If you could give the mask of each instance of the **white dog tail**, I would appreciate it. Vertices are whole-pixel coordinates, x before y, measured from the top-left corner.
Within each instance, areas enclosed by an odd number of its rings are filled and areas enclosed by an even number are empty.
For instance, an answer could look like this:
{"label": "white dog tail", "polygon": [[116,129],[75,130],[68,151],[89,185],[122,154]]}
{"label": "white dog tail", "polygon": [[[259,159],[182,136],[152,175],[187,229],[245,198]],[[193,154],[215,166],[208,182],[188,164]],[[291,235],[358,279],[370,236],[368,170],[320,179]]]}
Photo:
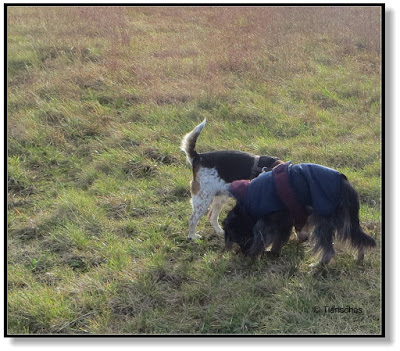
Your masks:
{"label": "white dog tail", "polygon": [[181,145],[181,150],[185,152],[188,161],[192,166],[194,158],[199,154],[195,151],[195,149],[197,139],[200,134],[206,123],[206,119],[204,119],[204,121],[193,129],[193,130],[185,135],[182,140]]}

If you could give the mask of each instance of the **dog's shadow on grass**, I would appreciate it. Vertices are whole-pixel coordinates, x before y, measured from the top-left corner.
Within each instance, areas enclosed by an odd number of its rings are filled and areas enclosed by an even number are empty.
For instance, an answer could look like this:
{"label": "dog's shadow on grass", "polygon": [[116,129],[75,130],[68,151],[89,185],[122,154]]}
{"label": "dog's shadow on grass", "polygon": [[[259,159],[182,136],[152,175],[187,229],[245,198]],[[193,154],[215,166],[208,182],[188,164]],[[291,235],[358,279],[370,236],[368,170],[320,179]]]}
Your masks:
{"label": "dog's shadow on grass", "polygon": [[230,257],[230,265],[238,272],[245,274],[269,274],[289,277],[297,275],[309,275],[318,280],[323,279],[335,280],[345,275],[350,274],[355,271],[362,272],[370,266],[369,261],[359,262],[355,261],[351,253],[346,254],[342,253],[341,257],[337,257],[328,265],[320,265],[318,262],[318,256],[310,255],[311,247],[308,243],[301,243],[294,239],[286,244],[279,255],[272,254],[266,249],[259,259],[253,259],[246,257],[240,251],[231,252]]}
{"label": "dog's shadow on grass", "polygon": [[[181,240],[179,246],[182,251],[185,263],[199,260],[208,253],[212,252],[216,254],[216,265],[225,267],[224,275],[239,274],[244,276],[249,275],[254,276],[272,275],[288,277],[299,275],[307,275],[319,280],[331,279],[335,280],[345,275],[350,274],[356,270],[362,273],[369,265],[368,261],[361,263],[355,261],[351,253],[341,252],[341,256],[335,257],[329,265],[322,266],[318,264],[319,259],[317,255],[311,254],[312,246],[310,242],[301,243],[295,238],[291,238],[282,249],[279,255],[273,255],[268,250],[264,251],[260,258],[256,259],[249,258],[242,254],[238,246],[229,251],[225,250],[223,240],[220,236],[205,233],[200,240],[192,241],[187,239]],[[181,261],[181,259],[177,258],[176,261]]]}
{"label": "dog's shadow on grass", "polygon": [[257,259],[253,259],[246,257],[239,251],[232,251],[230,255],[230,264],[234,267],[236,272],[256,274],[258,273],[263,274],[267,273],[280,275],[291,276],[295,275],[300,270],[307,252],[308,248],[293,239],[287,243],[279,255],[272,254],[267,250]]}
{"label": "dog's shadow on grass", "polygon": [[[268,273],[282,275],[295,275],[304,264],[306,254],[309,249],[303,242],[303,244],[294,239],[289,241],[282,249],[279,255],[271,255],[268,250],[264,251],[260,258],[256,259],[249,258],[242,254],[238,246],[236,246],[231,250],[228,251],[224,248],[223,239],[219,236],[207,233],[199,240],[194,241],[188,240],[182,240],[180,246],[183,251],[195,249],[191,256],[192,261],[201,257],[207,252],[213,252],[218,253],[220,263],[227,260],[226,270],[225,274],[230,275],[230,272],[235,272],[239,274],[249,275],[264,274]],[[188,258],[186,254],[185,259]]]}

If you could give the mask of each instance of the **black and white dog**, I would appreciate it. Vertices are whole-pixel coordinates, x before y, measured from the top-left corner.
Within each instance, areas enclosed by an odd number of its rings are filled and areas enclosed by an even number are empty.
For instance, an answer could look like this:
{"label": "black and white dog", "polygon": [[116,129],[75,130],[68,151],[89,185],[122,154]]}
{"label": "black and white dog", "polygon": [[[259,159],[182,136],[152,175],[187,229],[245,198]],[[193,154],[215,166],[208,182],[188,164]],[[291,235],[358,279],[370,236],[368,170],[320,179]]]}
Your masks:
{"label": "black and white dog", "polygon": [[218,222],[218,218],[222,208],[229,196],[227,190],[229,186],[233,181],[243,179],[252,179],[259,175],[263,169],[270,170],[277,165],[284,162],[275,157],[267,156],[258,156],[239,151],[217,151],[205,153],[198,153],[195,149],[197,139],[205,125],[206,119],[183,137],[181,148],[185,153],[188,161],[192,167],[193,175],[193,179],[190,184],[191,200],[193,211],[189,221],[189,233],[188,238],[193,239],[201,237],[195,231],[197,224],[200,219],[207,211],[210,208],[208,217],[216,233],[222,235],[223,231]]}
{"label": "black and white dog", "polygon": [[337,238],[349,241],[352,247],[358,249],[358,259],[363,260],[365,249],[376,246],[375,240],[363,231],[359,222],[359,203],[358,194],[344,175],[337,171],[326,167],[314,164],[304,164],[292,165],[288,162],[277,166],[272,171],[263,173],[251,181],[247,180],[233,181],[229,189],[230,194],[237,199],[237,204],[228,214],[227,218],[223,222],[225,237],[226,248],[230,249],[233,243],[237,243],[245,255],[252,257],[259,257],[268,246],[272,245],[271,253],[278,254],[284,244],[288,241],[293,227],[295,227],[300,240],[307,240],[309,231],[312,231],[311,238],[314,243],[314,253],[322,251],[321,264],[328,264],[335,254],[333,242],[336,233]]}

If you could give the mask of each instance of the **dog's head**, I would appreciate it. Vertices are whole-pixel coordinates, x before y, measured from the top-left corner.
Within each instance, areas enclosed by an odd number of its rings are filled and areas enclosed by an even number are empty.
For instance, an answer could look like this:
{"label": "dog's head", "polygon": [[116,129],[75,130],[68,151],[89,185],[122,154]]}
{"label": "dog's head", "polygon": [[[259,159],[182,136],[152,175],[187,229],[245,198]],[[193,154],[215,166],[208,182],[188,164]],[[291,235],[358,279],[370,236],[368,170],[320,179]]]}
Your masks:
{"label": "dog's head", "polygon": [[239,244],[242,253],[246,254],[250,248],[252,244],[253,232],[253,228],[255,224],[254,220],[250,216],[240,204],[236,204],[223,221],[222,223],[225,234],[225,244],[227,249],[231,248],[233,243]]}
{"label": "dog's head", "polygon": [[272,245],[270,253],[278,254],[282,246],[289,238],[293,226],[294,220],[287,210],[278,211],[265,215],[255,222],[246,211],[243,206],[238,203],[228,214],[223,223],[225,234],[225,240],[226,248],[230,249],[233,243],[238,244],[243,254],[246,256],[254,258],[260,257],[266,248]]}

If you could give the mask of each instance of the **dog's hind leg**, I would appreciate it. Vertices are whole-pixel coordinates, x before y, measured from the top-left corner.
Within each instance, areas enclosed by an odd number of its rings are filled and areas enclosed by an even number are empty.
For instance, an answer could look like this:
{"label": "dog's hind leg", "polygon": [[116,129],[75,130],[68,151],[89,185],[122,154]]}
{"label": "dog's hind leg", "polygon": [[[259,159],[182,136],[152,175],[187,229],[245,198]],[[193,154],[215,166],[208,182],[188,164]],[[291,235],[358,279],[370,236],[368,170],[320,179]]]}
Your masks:
{"label": "dog's hind leg", "polygon": [[199,221],[202,216],[206,213],[209,206],[214,196],[213,193],[200,192],[193,196],[191,201],[193,210],[192,214],[189,221],[189,232],[188,239],[199,239],[202,237],[195,233],[196,228]]}
{"label": "dog's hind leg", "polygon": [[313,240],[315,244],[313,251],[316,252],[322,250],[322,256],[320,262],[321,265],[327,265],[334,256],[335,252],[333,242],[336,227],[331,218],[324,216],[320,216],[313,218],[316,224],[313,233]]}
{"label": "dog's hind leg", "polygon": [[302,243],[308,241],[312,228],[312,226],[310,222],[310,217],[300,231],[296,229],[296,235],[298,239],[299,242]]}
{"label": "dog's hind leg", "polygon": [[361,227],[360,226],[356,234],[355,233],[356,237],[354,240],[352,237],[352,245],[356,247],[358,251],[357,256],[357,260],[359,261],[363,261],[365,254],[365,250],[368,248],[375,247],[376,243],[374,239],[362,231]]}
{"label": "dog's hind leg", "polygon": [[364,247],[360,247],[358,250],[357,259],[357,261],[362,262],[364,259],[365,254],[365,250]]}
{"label": "dog's hind leg", "polygon": [[220,226],[218,221],[219,215],[221,211],[223,206],[229,197],[224,195],[214,196],[208,216],[209,219],[215,231],[218,235],[223,235],[224,233],[223,229]]}

